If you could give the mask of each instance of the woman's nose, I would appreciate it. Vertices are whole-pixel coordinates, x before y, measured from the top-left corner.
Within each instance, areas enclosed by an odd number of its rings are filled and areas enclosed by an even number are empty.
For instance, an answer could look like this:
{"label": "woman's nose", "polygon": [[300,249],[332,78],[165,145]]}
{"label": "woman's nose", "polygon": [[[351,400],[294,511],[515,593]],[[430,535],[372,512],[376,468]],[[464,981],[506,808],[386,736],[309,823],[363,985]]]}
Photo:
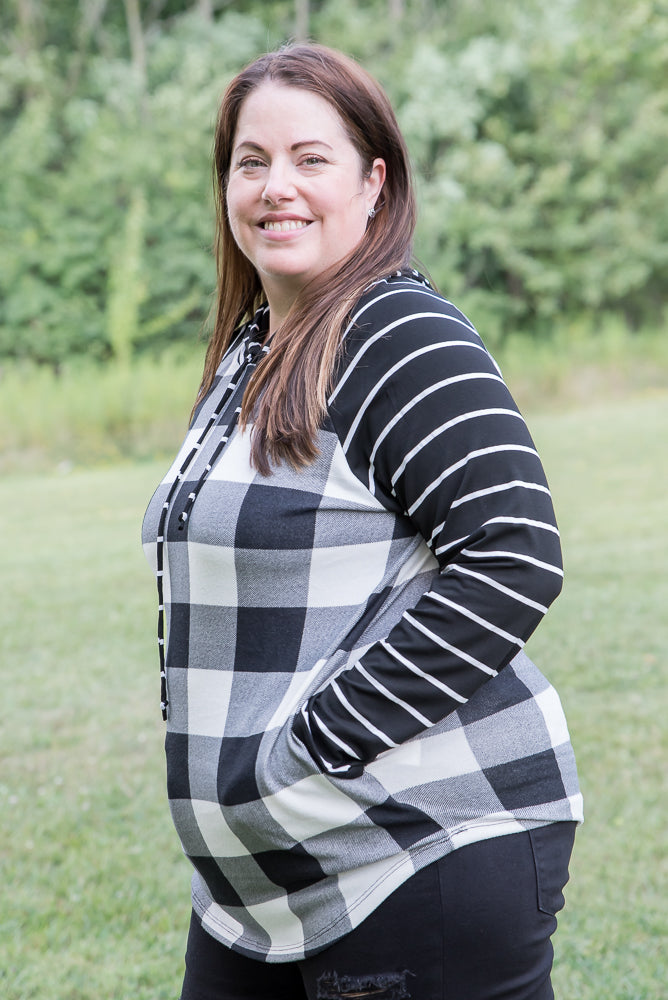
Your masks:
{"label": "woman's nose", "polygon": [[294,198],[296,193],[295,188],[291,165],[278,162],[273,162],[270,167],[266,183],[262,193],[262,199],[273,204],[277,204],[281,201]]}

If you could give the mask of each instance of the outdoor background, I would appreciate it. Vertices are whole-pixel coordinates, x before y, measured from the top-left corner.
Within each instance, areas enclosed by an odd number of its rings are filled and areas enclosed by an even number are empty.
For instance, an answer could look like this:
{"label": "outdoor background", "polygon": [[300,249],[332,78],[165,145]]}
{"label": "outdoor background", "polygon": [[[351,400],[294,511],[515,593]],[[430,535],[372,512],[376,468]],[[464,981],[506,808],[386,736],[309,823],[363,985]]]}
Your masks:
{"label": "outdoor background", "polygon": [[228,79],[253,56],[290,38],[310,37],[351,53],[382,81],[393,101],[413,158],[421,210],[416,255],[441,291],[466,311],[495,355],[533,431],[555,495],[566,561],[566,588],[528,648],[562,694],[580,767],[587,819],[577,838],[567,901],[557,936],[556,994],[560,1000],[664,1000],[668,981],[667,826],[668,484],[668,3],[648,0],[368,0],[60,0],[5,0],[0,13],[0,705],[0,997],[15,1000],[177,1000],[189,910],[189,870],[172,829],[164,791],[154,584],[138,542],[143,510],[182,438],[200,375],[213,289],[210,153],[217,104]]}

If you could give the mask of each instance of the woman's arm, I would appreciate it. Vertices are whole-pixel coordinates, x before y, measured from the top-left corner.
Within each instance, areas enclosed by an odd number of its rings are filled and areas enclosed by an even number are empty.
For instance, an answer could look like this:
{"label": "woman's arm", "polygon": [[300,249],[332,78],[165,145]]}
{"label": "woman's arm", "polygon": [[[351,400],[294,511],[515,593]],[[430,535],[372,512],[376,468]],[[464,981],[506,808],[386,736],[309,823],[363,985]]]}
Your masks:
{"label": "woman's arm", "polygon": [[353,664],[307,701],[294,730],[326,772],[352,778],[380,753],[411,738],[456,710],[518,653],[562,587],[560,543],[550,496],[540,460],[528,431],[494,363],[465,317],[441,298],[409,281],[383,297],[377,291],[348,336],[348,362],[331,399],[330,412],[351,468],[385,506],[410,520],[436,557],[440,570],[431,588],[382,640],[375,643]]}

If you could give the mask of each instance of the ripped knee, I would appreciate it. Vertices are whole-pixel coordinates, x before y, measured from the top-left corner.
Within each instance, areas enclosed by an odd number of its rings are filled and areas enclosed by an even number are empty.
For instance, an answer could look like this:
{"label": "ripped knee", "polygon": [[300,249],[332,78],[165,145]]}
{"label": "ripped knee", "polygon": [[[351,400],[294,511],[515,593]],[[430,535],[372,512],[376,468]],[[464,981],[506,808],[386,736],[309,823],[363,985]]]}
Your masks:
{"label": "ripped knee", "polygon": [[325,972],[317,979],[317,1000],[368,1000],[411,1000],[407,985],[407,977],[413,975],[407,970],[397,973],[384,973],[356,976],[348,975],[340,976],[335,972]]}

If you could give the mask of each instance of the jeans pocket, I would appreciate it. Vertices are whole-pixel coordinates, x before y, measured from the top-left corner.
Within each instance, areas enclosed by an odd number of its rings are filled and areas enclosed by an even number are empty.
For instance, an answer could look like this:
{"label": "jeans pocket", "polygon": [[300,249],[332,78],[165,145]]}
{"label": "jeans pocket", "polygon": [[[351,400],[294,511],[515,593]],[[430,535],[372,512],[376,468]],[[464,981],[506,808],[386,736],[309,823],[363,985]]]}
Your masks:
{"label": "jeans pocket", "polygon": [[537,881],[538,909],[554,917],[564,906],[563,890],[569,878],[568,868],[573,846],[576,824],[572,822],[560,822],[528,831],[533,853]]}

